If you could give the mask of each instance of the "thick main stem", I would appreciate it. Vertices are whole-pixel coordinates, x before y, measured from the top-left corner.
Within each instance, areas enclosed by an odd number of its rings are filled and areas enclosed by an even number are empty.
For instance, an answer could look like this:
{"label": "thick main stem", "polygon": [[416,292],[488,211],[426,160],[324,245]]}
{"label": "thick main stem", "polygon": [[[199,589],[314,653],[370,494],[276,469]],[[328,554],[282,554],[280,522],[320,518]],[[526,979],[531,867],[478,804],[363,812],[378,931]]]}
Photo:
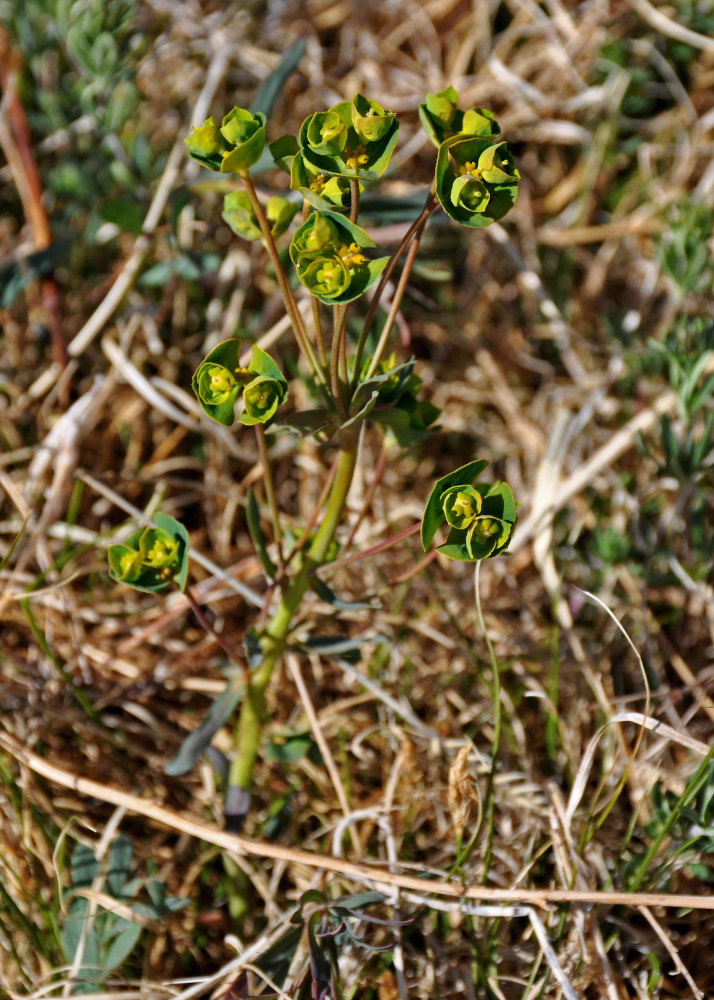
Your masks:
{"label": "thick main stem", "polygon": [[[238,799],[246,811],[255,762],[257,758],[264,714],[264,693],[284,649],[294,615],[309,586],[310,578],[316,568],[324,562],[342,517],[356,465],[359,436],[359,427],[353,425],[344,429],[334,479],[320,525],[306,553],[301,568],[285,586],[270,620],[260,638],[263,652],[262,660],[253,673],[246,690],[235,732],[235,754],[229,773],[227,806],[233,790],[243,790],[246,794]],[[239,826],[243,816],[229,816],[227,808],[227,819],[233,820],[231,825]]]}

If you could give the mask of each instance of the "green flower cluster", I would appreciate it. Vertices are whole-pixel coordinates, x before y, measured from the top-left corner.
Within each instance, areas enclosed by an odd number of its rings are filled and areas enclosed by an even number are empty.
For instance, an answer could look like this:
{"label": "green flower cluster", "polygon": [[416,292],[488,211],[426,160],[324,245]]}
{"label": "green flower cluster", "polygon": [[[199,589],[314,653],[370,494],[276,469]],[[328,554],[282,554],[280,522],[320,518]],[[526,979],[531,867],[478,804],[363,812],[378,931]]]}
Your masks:
{"label": "green flower cluster", "polygon": [[435,174],[437,198],[448,216],[460,224],[472,227],[483,227],[503,217],[515,205],[520,177],[507,144],[501,137],[499,127],[491,111],[477,106],[464,112],[457,107],[458,95],[452,86],[436,94],[428,94],[419,111],[422,126],[438,151]]}
{"label": "green flower cluster", "polygon": [[202,125],[194,127],[190,135],[184,140],[188,151],[193,159],[212,170],[224,173],[246,173],[261,157],[266,142],[265,117],[261,112],[254,113],[236,106],[224,117],[220,127],[211,116],[205,120]]}
{"label": "green flower cluster", "polygon": [[244,409],[238,418],[241,423],[248,425],[263,424],[270,420],[279,406],[286,400],[288,392],[287,382],[282,373],[270,356],[256,345],[252,347],[251,361],[247,369],[240,366],[240,340],[230,339],[217,345],[197,368],[192,378],[192,387],[204,412],[215,421],[225,426],[231,426],[235,420],[234,406],[238,396],[242,390]]}
{"label": "green flower cluster", "polygon": [[349,180],[371,181],[382,175],[388,164],[397,141],[398,125],[396,114],[358,93],[350,102],[342,102],[325,111],[316,112],[304,120],[297,136],[285,135],[269,146],[275,162],[290,173],[292,188],[300,191],[315,208],[348,207],[350,195]]}
{"label": "green flower cluster", "polygon": [[315,211],[297,230],[290,245],[290,256],[302,284],[319,300],[330,305],[342,304],[353,300],[363,293],[376,279],[387,263],[388,257],[368,260],[363,250],[376,246],[365,231],[336,213],[329,211]]}
{"label": "green flower cluster", "polygon": [[126,542],[108,546],[109,575],[117,581],[126,583],[136,589],[158,593],[174,581],[183,592],[186,586],[188,567],[188,535],[182,524],[166,514],[158,513],[154,518],[157,527],[149,527],[133,533]]}
{"label": "green flower cluster", "polygon": [[438,529],[445,523],[449,529],[447,540],[436,550],[453,559],[472,562],[497,555],[507,547],[515,524],[516,512],[514,497],[508,484],[501,482],[492,485],[474,482],[487,465],[485,461],[479,460],[466,465],[438,481],[433,488],[425,509],[421,533],[424,550],[428,549]]}

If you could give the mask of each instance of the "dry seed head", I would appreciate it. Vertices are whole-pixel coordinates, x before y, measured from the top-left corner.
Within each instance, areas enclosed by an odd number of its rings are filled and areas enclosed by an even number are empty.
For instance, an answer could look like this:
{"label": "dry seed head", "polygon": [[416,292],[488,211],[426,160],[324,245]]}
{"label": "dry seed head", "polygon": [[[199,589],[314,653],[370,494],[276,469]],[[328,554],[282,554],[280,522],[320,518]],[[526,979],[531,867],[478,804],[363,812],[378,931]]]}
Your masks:
{"label": "dry seed head", "polygon": [[465,827],[478,807],[478,793],[475,780],[469,768],[469,758],[472,748],[469,744],[462,747],[455,759],[449,771],[448,793],[448,804],[456,839],[461,839]]}

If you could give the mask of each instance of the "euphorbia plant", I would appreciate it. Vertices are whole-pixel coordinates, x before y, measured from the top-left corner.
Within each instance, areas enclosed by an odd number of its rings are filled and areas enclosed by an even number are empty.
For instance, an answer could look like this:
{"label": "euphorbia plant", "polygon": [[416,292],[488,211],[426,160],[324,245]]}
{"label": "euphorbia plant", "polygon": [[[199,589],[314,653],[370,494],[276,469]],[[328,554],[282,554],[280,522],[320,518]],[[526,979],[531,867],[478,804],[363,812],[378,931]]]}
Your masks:
{"label": "euphorbia plant", "polygon": [[[400,359],[387,348],[424,227],[440,203],[451,218],[469,227],[485,226],[502,217],[515,202],[519,175],[492,113],[480,107],[461,112],[453,87],[427,97],[420,109],[421,120],[437,151],[434,180],[424,207],[391,257],[377,253],[374,241],[359,224],[361,193],[387,171],[398,135],[397,115],[361,94],[305,118],[296,136],[283,135],[268,146],[276,165],[290,176],[290,190],[265,198],[254,186],[249,172],[265,152],[265,116],[235,107],[218,124],[210,117],[186,138],[187,152],[206,168],[236,177],[237,187],[226,195],[223,218],[238,237],[261,241],[270,259],[315,403],[309,411],[289,412],[287,379],[274,359],[254,344],[248,363],[236,338],[214,345],[193,373],[192,388],[205,415],[224,426],[251,425],[257,436],[272,539],[264,536],[256,499],[250,492],[246,507],[249,530],[268,580],[267,615],[247,631],[240,684],[232,681],[200,728],[166,767],[172,775],[186,771],[237,707],[226,792],[226,819],[230,827],[239,828],[249,808],[253,776],[267,713],[264,693],[290,640],[298,608],[310,588],[329,601],[337,599],[317,574],[335,556],[337,539],[358,458],[358,442],[366,422],[386,434],[385,445],[414,446],[432,431],[439,410],[423,397],[414,358]],[[438,481],[427,502],[422,527],[422,542],[427,549],[442,526],[449,532],[437,551],[451,558],[474,563],[506,549],[515,523],[515,501],[508,484],[479,481],[487,462],[473,461]],[[276,426],[336,444],[337,451],[321,505],[308,524],[286,532],[273,487],[268,432]],[[144,529],[108,549],[111,576],[139,589],[162,590],[173,582],[186,589],[188,536],[173,518],[157,514],[154,527]],[[383,321],[377,319],[388,281],[400,260],[403,268]],[[348,337],[348,317],[362,329],[353,343]],[[310,298],[309,323],[297,296]],[[301,219],[288,236],[293,217],[301,211]],[[286,247],[292,267],[285,269]],[[202,615],[187,589],[194,611]]]}

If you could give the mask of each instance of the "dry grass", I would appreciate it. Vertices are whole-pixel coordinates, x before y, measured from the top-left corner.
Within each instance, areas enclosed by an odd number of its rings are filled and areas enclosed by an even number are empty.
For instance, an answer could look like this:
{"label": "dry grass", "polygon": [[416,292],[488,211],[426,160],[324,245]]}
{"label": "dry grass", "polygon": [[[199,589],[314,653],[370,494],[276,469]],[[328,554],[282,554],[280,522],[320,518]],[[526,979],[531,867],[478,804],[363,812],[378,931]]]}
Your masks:
{"label": "dry grass", "polygon": [[[683,199],[713,202],[713,43],[670,7],[637,0],[467,2],[271,2],[250,12],[243,5],[153,0],[140,5],[137,22],[147,42],[135,66],[141,99],[132,128],[156,145],[151,182],[137,181],[145,227],[73,255],[0,312],[4,336],[0,429],[0,681],[0,987],[11,996],[73,995],[73,970],[58,971],[59,886],[69,887],[71,843],[94,845],[118,828],[132,840],[138,877],[153,874],[190,906],[147,927],[125,977],[109,977],[107,993],[122,998],[220,995],[275,939],[306,888],[348,891],[368,883],[373,861],[391,912],[416,915],[388,960],[343,948],[344,987],[358,997],[661,997],[714,995],[714,899],[666,838],[630,906],[625,862],[648,846],[653,784],[680,795],[712,739],[714,612],[709,556],[691,540],[686,502],[700,489],[709,539],[714,519],[708,491],[662,474],[661,414],[677,415],[677,393],[642,359],[648,337],[662,337],[681,314],[712,310],[703,291],[681,296],[659,266],[656,248]],[[271,135],[294,129],[309,112],[362,90],[401,114],[394,195],[421,191],[429,181],[431,150],[419,131],[416,108],[424,93],[455,83],[463,104],[492,106],[513,143],[524,180],[517,207],[501,225],[465,236],[435,220],[424,242],[426,272],[414,281],[402,323],[431,399],[443,409],[442,431],[419,451],[381,456],[377,430],[368,430],[350,510],[353,554],[418,521],[434,478],[478,455],[509,481],[522,507],[511,553],[482,567],[480,597],[501,673],[504,734],[496,770],[493,858],[482,890],[485,837],[474,845],[461,870],[473,904],[451,898],[458,837],[475,829],[487,787],[493,731],[489,654],[479,626],[469,566],[423,559],[416,535],[375,556],[333,567],[328,581],[342,596],[371,596],[372,608],[336,614],[313,598],[302,606],[301,629],[367,637],[357,668],[314,657],[290,660],[269,692],[272,735],[312,729],[325,763],[262,761],[245,843],[220,832],[221,806],[208,762],[175,779],[161,770],[224,686],[220,648],[198,626],[180,594],[156,600],[110,583],[102,550],[128,517],[161,507],[190,528],[196,589],[218,632],[237,649],[266,592],[242,514],[246,491],[261,475],[253,438],[207,426],[186,389],[207,340],[241,329],[256,340],[281,321],[277,295],[257,249],[229,241],[214,194],[193,195],[170,242],[167,207],[172,191],[196,177],[180,142],[188,125],[235,103],[244,104],[298,35],[307,49],[271,118]],[[0,169],[0,260],[21,259],[42,245],[8,134],[11,77],[6,75],[0,143],[9,166]],[[330,451],[277,436],[277,498],[296,529],[312,514]],[[176,249],[224,254],[218,274],[146,288],[137,279],[149,266],[175,255]],[[34,134],[40,190],[80,139]],[[632,541],[627,559],[607,561],[594,540],[606,530]],[[582,597],[579,586],[596,591],[644,656],[647,674],[606,610]],[[56,193],[45,198],[51,228],[68,207]],[[294,350],[282,326],[269,339],[285,360]],[[414,875],[434,876],[434,894],[415,891]],[[378,238],[393,242],[403,230],[392,223]],[[235,860],[229,879],[219,847]],[[633,94],[651,104],[635,116]]]}

